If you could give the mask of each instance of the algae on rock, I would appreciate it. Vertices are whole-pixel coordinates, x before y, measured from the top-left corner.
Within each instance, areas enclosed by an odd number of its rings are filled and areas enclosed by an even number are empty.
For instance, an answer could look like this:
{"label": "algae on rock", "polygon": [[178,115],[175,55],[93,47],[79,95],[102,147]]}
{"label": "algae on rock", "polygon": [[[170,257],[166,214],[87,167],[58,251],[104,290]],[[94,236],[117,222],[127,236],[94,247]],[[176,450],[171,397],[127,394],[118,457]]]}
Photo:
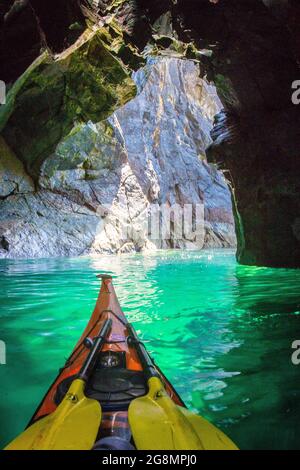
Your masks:
{"label": "algae on rock", "polygon": [[0,116],[0,125],[2,129],[2,135],[7,143],[25,165],[28,171],[32,176],[37,177],[42,163],[53,151],[58,143],[68,134],[76,122],[84,122],[91,120],[96,122],[106,118],[115,110],[135,96],[136,88],[128,70],[119,58],[114,56],[109,47],[101,38],[103,34],[103,29],[99,28],[94,30],[88,30],[80,37],[76,43],[61,54],[54,57],[47,51],[19,78],[10,91],[7,105],[3,107]]}

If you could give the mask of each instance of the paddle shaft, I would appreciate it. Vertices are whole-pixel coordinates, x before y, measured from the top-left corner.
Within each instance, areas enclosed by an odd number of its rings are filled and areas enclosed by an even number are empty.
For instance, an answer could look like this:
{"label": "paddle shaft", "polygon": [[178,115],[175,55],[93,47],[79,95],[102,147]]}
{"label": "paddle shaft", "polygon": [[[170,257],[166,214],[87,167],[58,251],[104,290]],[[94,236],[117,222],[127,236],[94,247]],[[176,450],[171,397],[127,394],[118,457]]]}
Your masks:
{"label": "paddle shaft", "polygon": [[101,349],[112,326],[112,319],[107,319],[101,329],[99,334],[95,340],[91,349],[78,375],[78,379],[82,379],[86,383],[88,379],[92,370],[99,351]]}
{"label": "paddle shaft", "polygon": [[135,346],[139,359],[142,364],[144,373],[148,381],[152,377],[159,377],[159,375],[150,356],[142,342],[139,339],[135,330],[130,322],[127,326],[128,331],[131,339],[130,343]]}

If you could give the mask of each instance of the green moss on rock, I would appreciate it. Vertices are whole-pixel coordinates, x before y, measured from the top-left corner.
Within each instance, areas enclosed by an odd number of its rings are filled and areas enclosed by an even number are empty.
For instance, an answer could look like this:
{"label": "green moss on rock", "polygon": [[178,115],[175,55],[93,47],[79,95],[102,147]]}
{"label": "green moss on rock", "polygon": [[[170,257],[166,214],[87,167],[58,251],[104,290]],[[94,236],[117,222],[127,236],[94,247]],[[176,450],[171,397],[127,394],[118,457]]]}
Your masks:
{"label": "green moss on rock", "polygon": [[53,151],[60,140],[69,133],[75,122],[98,121],[105,119],[115,110],[134,97],[136,93],[136,88],[128,69],[119,58],[115,56],[103,39],[103,28],[92,30],[87,30],[75,44],[61,54],[55,57],[46,52],[23,74],[10,91],[7,104],[1,111],[0,118],[0,128],[6,141],[33,176],[37,176],[42,163]]}

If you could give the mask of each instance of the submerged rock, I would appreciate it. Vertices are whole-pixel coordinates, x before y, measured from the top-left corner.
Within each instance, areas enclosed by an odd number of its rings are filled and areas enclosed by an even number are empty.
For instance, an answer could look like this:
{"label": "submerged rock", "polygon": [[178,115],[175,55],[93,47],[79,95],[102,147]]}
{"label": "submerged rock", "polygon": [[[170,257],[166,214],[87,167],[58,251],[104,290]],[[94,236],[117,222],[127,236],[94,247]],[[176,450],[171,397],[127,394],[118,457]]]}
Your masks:
{"label": "submerged rock", "polygon": [[214,116],[222,108],[214,89],[200,77],[199,66],[192,61],[167,58],[154,59],[150,59],[147,66],[133,75],[139,94],[119,109],[106,120],[95,123],[91,121],[74,126],[69,135],[60,142],[54,153],[42,163],[36,191],[28,194],[13,193],[0,203],[0,257],[63,256],[107,252],[115,253],[160,248],[198,248],[203,246],[194,237],[186,234],[176,238],[171,215],[171,234],[170,238],[153,237],[146,223],[152,206],[166,207],[190,205],[194,208],[204,203],[205,217],[205,230],[204,247],[227,247],[235,245],[235,235],[230,193],[222,173],[206,162],[205,150],[211,143],[210,133]]}

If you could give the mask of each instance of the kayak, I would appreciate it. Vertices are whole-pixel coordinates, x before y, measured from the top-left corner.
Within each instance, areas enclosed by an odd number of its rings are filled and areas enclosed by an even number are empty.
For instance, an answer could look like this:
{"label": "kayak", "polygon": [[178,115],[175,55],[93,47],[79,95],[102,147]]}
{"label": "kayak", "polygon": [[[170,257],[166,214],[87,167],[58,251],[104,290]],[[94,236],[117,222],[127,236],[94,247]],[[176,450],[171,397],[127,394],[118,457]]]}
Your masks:
{"label": "kayak", "polygon": [[57,449],[92,450],[237,450],[236,445],[220,430],[203,418],[189,411],[174,388],[150,356],[123,312],[118,301],[111,276],[107,275],[99,275],[101,287],[94,311],[83,333],[69,357],[39,405],[25,431],[13,440],[5,449],[10,450],[53,450]]}

